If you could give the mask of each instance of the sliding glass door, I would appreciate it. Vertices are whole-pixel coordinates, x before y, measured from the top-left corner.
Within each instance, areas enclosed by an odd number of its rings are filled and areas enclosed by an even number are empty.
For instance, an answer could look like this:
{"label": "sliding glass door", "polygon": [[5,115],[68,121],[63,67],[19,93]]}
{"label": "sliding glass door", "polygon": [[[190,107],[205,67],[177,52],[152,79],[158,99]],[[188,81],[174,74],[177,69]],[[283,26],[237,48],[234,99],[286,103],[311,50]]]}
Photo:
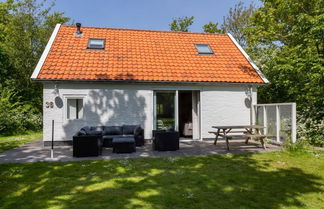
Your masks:
{"label": "sliding glass door", "polygon": [[183,127],[179,129],[179,126],[185,126],[186,122],[187,123],[192,125],[188,125],[192,131],[191,139],[200,139],[200,92],[188,90],[184,91],[175,90],[171,91],[163,90],[154,91],[154,104],[153,108],[154,114],[153,130],[165,130],[172,126],[176,131],[184,132]]}
{"label": "sliding glass door", "polygon": [[157,130],[165,130],[169,127],[172,126],[170,127],[176,128],[176,92],[174,91],[156,91],[154,97],[154,101],[155,105],[154,109],[155,113],[154,128]]}

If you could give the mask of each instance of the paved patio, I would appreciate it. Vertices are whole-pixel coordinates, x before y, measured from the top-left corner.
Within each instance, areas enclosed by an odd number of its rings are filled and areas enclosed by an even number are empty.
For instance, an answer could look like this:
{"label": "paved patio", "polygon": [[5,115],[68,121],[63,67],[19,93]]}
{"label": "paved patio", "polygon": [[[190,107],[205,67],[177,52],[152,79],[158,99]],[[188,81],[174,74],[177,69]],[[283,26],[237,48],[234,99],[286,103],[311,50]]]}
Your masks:
{"label": "paved patio", "polygon": [[[227,152],[226,146],[224,141],[219,141],[217,146],[213,145],[213,141],[184,141],[180,142],[180,150],[176,151],[169,151],[163,152],[153,151],[152,148],[151,143],[146,143],[146,145],[142,147],[137,147],[137,151],[135,153],[125,154],[120,154],[112,153],[112,148],[104,148],[103,151],[102,156],[96,157],[90,157],[76,158],[72,157],[72,146],[62,146],[54,148],[54,161],[69,161],[92,160],[110,159],[131,158],[154,157],[163,157],[186,156],[212,155],[217,154],[254,152],[254,153],[263,152],[268,152],[281,149],[280,147],[270,144],[267,145],[268,149],[266,150],[262,149],[259,142],[250,141],[248,145],[244,144],[244,140],[238,140],[236,141],[231,141],[230,146],[231,150]],[[20,147],[0,153],[0,163],[30,162],[52,161],[50,158],[50,147],[44,147],[42,140],[37,140],[39,141],[32,142]]]}

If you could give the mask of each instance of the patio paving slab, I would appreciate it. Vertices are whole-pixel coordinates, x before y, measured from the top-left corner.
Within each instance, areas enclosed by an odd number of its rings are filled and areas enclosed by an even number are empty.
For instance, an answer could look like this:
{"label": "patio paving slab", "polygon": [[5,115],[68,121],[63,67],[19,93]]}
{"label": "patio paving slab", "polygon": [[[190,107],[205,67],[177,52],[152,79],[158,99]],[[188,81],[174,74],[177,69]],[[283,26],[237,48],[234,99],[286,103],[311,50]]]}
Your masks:
{"label": "patio paving slab", "polygon": [[268,152],[282,149],[281,147],[270,144],[267,145],[267,150],[264,150],[259,142],[250,141],[249,144],[245,144],[244,140],[230,141],[230,151],[227,151],[225,141],[219,141],[216,146],[213,145],[213,141],[184,141],[180,142],[180,150],[174,151],[167,151],[161,152],[152,150],[152,145],[149,141],[145,146],[137,147],[135,153],[121,154],[112,153],[112,148],[103,148],[102,156],[94,157],[88,157],[76,158],[72,156],[72,146],[58,146],[54,148],[54,159],[50,160],[50,147],[44,147],[41,139],[10,150],[0,153],[0,163],[36,162],[49,161],[71,161],[92,160],[111,159],[132,158],[155,157],[165,157],[188,156],[210,155],[219,154],[225,154],[229,153],[236,154],[250,152],[256,153],[261,152]]}

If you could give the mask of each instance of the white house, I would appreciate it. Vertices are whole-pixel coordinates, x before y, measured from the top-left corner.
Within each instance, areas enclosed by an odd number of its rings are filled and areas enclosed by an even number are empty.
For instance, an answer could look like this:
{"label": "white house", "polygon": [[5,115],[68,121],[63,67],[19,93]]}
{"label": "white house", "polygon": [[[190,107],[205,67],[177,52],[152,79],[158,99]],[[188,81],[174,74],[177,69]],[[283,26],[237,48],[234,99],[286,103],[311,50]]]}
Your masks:
{"label": "white house", "polygon": [[62,25],[57,25],[31,77],[35,81],[43,83],[43,137],[45,145],[51,140],[52,128],[52,120],[54,120],[54,139],[57,144],[70,143],[73,135],[83,126],[106,125],[140,124],[144,129],[146,139],[151,138],[152,130],[172,125],[182,134],[188,127],[192,130],[192,134],[189,138],[200,140],[214,137],[208,133],[213,125],[243,125],[251,123],[250,100],[255,105],[257,101],[257,87],[269,83],[257,67],[230,34],[213,34],[108,28],[82,27],[77,23],[77,27]]}

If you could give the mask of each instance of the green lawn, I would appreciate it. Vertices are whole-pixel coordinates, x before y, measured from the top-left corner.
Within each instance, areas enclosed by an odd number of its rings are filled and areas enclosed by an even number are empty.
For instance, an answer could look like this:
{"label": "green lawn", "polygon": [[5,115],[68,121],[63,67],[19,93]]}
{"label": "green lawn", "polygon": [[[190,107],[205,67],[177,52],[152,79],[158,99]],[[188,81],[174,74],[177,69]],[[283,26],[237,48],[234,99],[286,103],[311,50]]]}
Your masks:
{"label": "green lawn", "polygon": [[104,208],[121,209],[147,208],[158,209],[162,208],[169,209],[174,209],[257,208],[312,208],[316,209],[324,208],[324,152],[304,154],[293,154],[281,151],[277,152],[259,154],[223,155],[200,157],[170,158],[152,158],[71,162],[8,164],[0,164],[0,208],[28,208],[33,209],[37,208],[74,209]]}
{"label": "green lawn", "polygon": [[29,142],[42,138],[42,133],[40,132],[32,132],[24,135],[8,136],[4,136],[0,137],[0,153],[7,150],[17,147]]}

